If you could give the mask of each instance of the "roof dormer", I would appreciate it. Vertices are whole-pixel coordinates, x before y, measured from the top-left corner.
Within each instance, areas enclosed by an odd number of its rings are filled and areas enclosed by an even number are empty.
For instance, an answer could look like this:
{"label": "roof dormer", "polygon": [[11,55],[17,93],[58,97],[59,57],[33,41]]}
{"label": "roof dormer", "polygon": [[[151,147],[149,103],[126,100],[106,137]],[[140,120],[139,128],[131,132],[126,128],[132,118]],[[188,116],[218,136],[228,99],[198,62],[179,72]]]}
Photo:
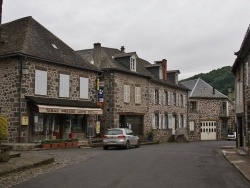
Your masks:
{"label": "roof dormer", "polygon": [[130,52],[132,53],[122,53],[114,55],[113,58],[120,64],[131,71],[136,72],[136,61],[138,57],[136,53],[134,52]]}
{"label": "roof dormer", "polygon": [[136,72],[136,59],[135,55],[132,55],[130,58],[130,70]]}

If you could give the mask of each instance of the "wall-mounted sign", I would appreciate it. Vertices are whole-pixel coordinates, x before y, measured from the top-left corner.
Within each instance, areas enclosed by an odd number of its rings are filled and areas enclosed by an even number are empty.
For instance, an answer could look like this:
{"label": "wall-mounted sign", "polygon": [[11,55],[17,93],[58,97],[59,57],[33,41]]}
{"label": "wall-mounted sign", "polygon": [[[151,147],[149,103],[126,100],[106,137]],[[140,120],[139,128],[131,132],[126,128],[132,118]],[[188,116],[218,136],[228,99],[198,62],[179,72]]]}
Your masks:
{"label": "wall-mounted sign", "polygon": [[26,127],[29,123],[28,118],[28,116],[22,116],[21,123],[21,125],[26,125]]}

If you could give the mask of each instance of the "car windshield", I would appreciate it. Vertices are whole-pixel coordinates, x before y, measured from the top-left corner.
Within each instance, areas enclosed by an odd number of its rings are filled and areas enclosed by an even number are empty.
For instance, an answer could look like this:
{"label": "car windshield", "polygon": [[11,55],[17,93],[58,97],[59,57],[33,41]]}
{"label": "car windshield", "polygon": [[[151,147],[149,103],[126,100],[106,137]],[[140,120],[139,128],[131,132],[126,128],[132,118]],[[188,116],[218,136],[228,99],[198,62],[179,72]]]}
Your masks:
{"label": "car windshield", "polygon": [[123,131],[118,129],[114,129],[116,130],[109,130],[104,134],[107,135],[116,135],[123,134]]}

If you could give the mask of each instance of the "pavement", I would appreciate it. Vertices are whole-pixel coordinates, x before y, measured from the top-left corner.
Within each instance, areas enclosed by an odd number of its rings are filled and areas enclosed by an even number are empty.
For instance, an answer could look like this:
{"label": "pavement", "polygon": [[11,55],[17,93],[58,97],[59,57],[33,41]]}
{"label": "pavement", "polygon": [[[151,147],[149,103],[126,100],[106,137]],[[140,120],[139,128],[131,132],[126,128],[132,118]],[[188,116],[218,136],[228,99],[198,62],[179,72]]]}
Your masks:
{"label": "pavement", "polygon": [[[50,151],[44,151],[40,150],[39,152],[37,151],[32,150],[34,151],[20,151],[20,155],[18,158],[18,153],[14,152],[12,154],[14,158],[10,158],[10,162],[0,163],[0,177],[13,172],[16,172],[31,168],[52,163],[55,161],[55,155],[51,155]],[[234,147],[230,146],[223,146],[225,147],[221,147],[221,151],[225,158],[249,181],[250,181],[250,156],[245,152]],[[62,148],[62,150],[60,150],[60,149],[56,151],[58,156],[62,153],[64,153]],[[74,149],[77,150],[79,149]]]}

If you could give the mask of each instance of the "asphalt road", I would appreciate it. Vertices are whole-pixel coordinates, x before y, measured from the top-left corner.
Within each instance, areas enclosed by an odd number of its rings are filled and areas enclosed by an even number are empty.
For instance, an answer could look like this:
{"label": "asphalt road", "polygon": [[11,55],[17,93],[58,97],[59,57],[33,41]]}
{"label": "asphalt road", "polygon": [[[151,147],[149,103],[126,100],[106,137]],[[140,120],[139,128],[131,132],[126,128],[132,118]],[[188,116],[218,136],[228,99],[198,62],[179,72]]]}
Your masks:
{"label": "asphalt road", "polygon": [[35,187],[42,188],[56,188],[54,187],[66,188],[129,188],[182,188],[249,188],[250,184],[224,157],[220,151],[221,146],[236,144],[235,142],[225,141],[209,141],[207,142],[175,143],[168,144],[152,145],[141,146],[137,149],[124,150],[118,149],[112,149],[105,151],[100,148],[91,149],[87,152],[94,152],[95,154],[87,160],[73,165],[64,167],[36,177],[14,187],[25,188]]}

